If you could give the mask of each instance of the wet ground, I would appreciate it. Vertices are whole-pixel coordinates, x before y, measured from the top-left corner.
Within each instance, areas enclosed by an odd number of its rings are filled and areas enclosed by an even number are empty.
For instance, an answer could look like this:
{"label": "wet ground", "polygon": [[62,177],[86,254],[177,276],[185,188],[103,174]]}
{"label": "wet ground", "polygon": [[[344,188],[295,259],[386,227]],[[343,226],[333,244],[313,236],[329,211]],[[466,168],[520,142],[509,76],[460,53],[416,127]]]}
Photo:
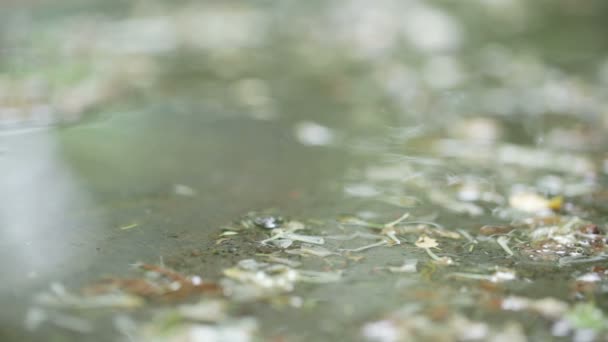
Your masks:
{"label": "wet ground", "polygon": [[[335,3],[284,1],[279,5],[266,2],[134,3],[117,2],[7,5],[0,15],[0,296],[0,340],[318,341],[341,340],[394,341],[422,340],[447,341],[605,340],[608,336],[606,196],[608,104],[608,45],[603,36],[608,7],[603,2],[487,0],[458,5],[443,1],[350,1]],[[204,291],[199,279],[218,287],[219,291]],[[197,302],[198,316],[183,308]]]}

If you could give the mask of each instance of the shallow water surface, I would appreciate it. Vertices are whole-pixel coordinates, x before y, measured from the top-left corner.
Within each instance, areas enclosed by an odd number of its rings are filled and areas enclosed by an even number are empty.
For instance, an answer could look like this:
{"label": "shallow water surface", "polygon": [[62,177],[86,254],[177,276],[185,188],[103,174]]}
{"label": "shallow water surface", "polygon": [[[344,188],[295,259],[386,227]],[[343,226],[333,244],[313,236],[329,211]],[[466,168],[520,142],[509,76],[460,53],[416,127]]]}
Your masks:
{"label": "shallow water surface", "polygon": [[[400,341],[417,340],[601,340],[607,336],[606,208],[606,147],[608,64],[601,35],[607,7],[600,0],[577,5],[570,1],[476,1],[459,5],[438,1],[351,1],[340,4],[284,2],[173,4],[109,3],[89,7],[67,1],[58,6],[12,6],[0,27],[0,267],[0,306],[0,336],[1,340],[315,341],[336,340]],[[195,303],[202,312],[218,302],[222,312],[202,318],[184,308]],[[187,293],[202,280],[220,288],[219,293]],[[111,305],[101,300],[105,294],[126,298]],[[260,219],[276,220],[277,226],[262,227]]]}

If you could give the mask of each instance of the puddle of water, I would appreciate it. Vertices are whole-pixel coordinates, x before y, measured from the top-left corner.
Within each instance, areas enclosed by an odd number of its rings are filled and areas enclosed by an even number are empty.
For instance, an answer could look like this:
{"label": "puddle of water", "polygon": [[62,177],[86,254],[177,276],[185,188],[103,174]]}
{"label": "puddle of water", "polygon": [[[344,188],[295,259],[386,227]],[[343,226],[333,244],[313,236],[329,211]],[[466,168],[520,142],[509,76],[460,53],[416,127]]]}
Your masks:
{"label": "puddle of water", "polygon": [[[256,319],[259,339],[290,340],[436,340],[547,339],[562,336],[603,336],[602,328],[583,329],[601,323],[607,277],[599,267],[605,254],[605,160],[606,96],[607,68],[598,39],[605,6],[600,1],[574,7],[564,0],[558,6],[507,1],[481,1],[461,6],[436,2],[348,2],[340,6],[289,2],[272,8],[262,4],[149,5],[116,12],[116,7],[84,8],[22,9],[3,25],[0,46],[6,57],[0,68],[0,181],[2,241],[0,304],[15,309],[1,312],[0,340],[47,338],[61,340],[133,338],[128,322],[144,323],[177,305],[152,303],[137,311],[52,311],[38,330],[26,331],[23,322],[39,319],[34,298],[56,281],[76,290],[106,276],[133,276],[133,262],[161,265],[216,281],[224,277],[222,271],[247,258],[263,259],[268,252],[303,264],[297,269],[341,273],[340,281],[323,284],[296,284],[294,291],[243,304],[227,294],[231,315]],[[286,233],[301,239],[323,238],[326,257],[293,255],[302,251],[299,241],[284,250],[259,243],[274,234],[261,228],[246,229],[218,244],[222,227],[234,226],[247,212],[271,209],[308,225],[308,231]],[[408,211],[410,224],[385,225]],[[378,224],[347,224],[344,214]],[[569,23],[567,38],[553,32]],[[39,128],[42,112],[53,127]],[[566,317],[573,312],[584,321],[576,323]],[[577,301],[593,303],[590,308],[574,307]],[[581,49],[561,50],[574,41]],[[309,279],[329,275],[310,272]],[[597,42],[593,51],[581,48]]]}

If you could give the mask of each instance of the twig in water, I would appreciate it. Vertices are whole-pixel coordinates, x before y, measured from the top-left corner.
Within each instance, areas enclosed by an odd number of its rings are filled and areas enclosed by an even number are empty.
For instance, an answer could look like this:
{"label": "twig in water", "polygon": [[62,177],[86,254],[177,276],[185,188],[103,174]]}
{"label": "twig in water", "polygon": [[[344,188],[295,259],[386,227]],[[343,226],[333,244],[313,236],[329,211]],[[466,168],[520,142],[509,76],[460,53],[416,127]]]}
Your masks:
{"label": "twig in water", "polygon": [[504,235],[499,237],[496,240],[500,247],[510,256],[514,256],[514,252],[509,248],[508,243],[510,240],[510,238]]}

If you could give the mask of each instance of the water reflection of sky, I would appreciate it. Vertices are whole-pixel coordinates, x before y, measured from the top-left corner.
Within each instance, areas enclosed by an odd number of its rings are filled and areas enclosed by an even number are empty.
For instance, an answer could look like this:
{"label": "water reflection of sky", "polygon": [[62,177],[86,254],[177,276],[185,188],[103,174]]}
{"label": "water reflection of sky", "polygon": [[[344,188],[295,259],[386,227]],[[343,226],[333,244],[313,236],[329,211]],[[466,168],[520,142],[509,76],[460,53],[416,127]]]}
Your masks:
{"label": "water reflection of sky", "polygon": [[0,227],[3,261],[1,265],[3,278],[7,283],[1,284],[3,288],[40,277],[44,278],[57,277],[70,269],[71,265],[82,266],[92,254],[89,247],[83,249],[83,238],[96,228],[97,222],[91,221],[83,222],[78,219],[86,208],[88,201],[88,196],[80,187],[69,167],[65,165],[52,131],[41,131],[0,137],[0,145],[3,149],[0,159],[0,169],[2,173],[0,180]]}

